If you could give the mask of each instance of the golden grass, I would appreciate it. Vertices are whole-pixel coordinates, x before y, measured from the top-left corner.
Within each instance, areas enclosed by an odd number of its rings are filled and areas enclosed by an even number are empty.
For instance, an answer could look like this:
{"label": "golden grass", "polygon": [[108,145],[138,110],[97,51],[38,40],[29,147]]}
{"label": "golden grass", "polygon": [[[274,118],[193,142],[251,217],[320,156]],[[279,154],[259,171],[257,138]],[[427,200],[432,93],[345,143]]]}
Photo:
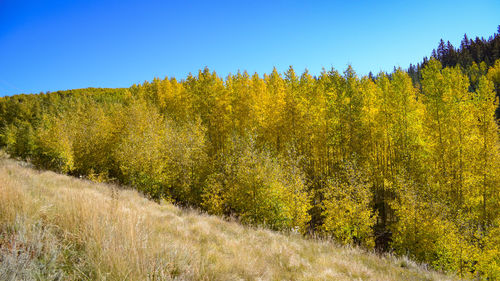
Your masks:
{"label": "golden grass", "polygon": [[0,163],[0,280],[237,280],[450,280],[454,278],[427,270],[407,260],[393,257],[382,257],[356,249],[337,246],[331,242],[305,239],[295,234],[283,234],[261,229],[247,227],[212,216],[200,214],[192,210],[184,210],[167,203],[157,204],[146,199],[135,191],[120,189],[115,186],[94,183],[50,172],[39,172],[27,167],[23,163],[3,158]]}

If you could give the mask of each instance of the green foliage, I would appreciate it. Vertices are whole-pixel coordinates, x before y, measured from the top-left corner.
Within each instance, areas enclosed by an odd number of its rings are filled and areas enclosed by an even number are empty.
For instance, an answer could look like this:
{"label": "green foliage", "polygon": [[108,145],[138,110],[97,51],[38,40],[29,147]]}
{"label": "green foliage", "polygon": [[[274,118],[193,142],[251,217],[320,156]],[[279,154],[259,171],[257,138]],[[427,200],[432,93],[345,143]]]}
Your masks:
{"label": "green foliage", "polygon": [[12,155],[14,155],[23,159],[29,159],[32,155],[33,151],[35,147],[35,136],[34,131],[30,123],[26,121],[18,121],[3,128],[2,133],[0,136],[2,140],[6,147],[7,152]]}

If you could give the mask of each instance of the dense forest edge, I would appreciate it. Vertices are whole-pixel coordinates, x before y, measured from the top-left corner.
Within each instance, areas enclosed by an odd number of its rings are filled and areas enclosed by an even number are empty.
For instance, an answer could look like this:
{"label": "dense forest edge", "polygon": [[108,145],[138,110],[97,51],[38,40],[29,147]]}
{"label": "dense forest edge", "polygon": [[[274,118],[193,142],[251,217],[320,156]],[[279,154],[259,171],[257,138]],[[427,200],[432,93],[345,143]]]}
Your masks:
{"label": "dense forest edge", "polygon": [[[242,223],[330,238],[342,244],[352,244],[407,256],[439,270],[455,272],[460,276],[500,280],[500,142],[496,112],[500,79],[499,49],[500,31],[487,40],[469,41],[458,49],[440,46],[430,59],[408,69],[359,77],[350,66],[342,73],[330,68],[315,78],[306,71],[298,75],[291,66],[284,74],[275,70],[262,76],[242,72],[222,78],[207,68],[182,80],[171,78],[159,79],[122,89],[84,89],[0,98],[0,144],[11,156],[30,161],[35,166],[101,182],[113,182],[131,186],[156,200],[167,200],[180,205],[194,207],[212,214],[235,217]],[[470,64],[461,64],[466,54],[472,54]],[[450,61],[451,54],[458,59]]]}
{"label": "dense forest edge", "polygon": [[[487,74],[489,68],[493,66],[500,57],[500,26],[499,24],[497,32],[487,39],[476,37],[475,39],[469,38],[465,33],[459,47],[455,47],[448,41],[445,43],[441,38],[437,48],[432,50],[430,58],[440,61],[443,67],[452,67],[459,66],[462,70],[469,78],[471,91],[478,87],[479,77]],[[429,61],[429,57],[424,57],[423,60],[415,65],[411,64],[407,70],[414,83],[415,86],[421,89],[422,70]],[[496,113],[497,119],[500,119],[500,106]],[[497,96],[500,96],[500,87],[496,86]],[[369,76],[374,76],[370,72]]]}
{"label": "dense forest edge", "polygon": [[455,275],[436,272],[405,257],[382,255],[356,247],[336,245],[335,241],[309,238],[296,233],[284,233],[258,227],[242,225],[235,221],[229,221],[188,208],[179,208],[165,201],[156,202],[149,200],[132,189],[112,184],[97,183],[44,170],[38,172],[28,163],[7,158],[0,150],[0,255],[0,280],[54,280],[77,281],[106,280],[111,281],[136,280],[143,281],[166,280],[382,280],[390,281],[457,280]]}

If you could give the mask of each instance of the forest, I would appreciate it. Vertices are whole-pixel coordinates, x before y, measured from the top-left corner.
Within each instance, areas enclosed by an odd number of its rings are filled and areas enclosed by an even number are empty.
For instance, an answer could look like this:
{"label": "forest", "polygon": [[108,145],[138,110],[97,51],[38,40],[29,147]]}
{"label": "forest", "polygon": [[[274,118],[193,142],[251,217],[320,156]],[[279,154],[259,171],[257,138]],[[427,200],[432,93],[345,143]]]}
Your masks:
{"label": "forest", "polygon": [[[342,73],[334,69],[325,70],[318,76],[312,76],[307,70],[298,74],[291,66],[285,73],[251,74],[244,71],[223,78],[207,68],[182,80],[167,77],[120,89],[93,88],[6,97],[0,97],[0,146],[12,156],[29,161],[38,167],[100,182],[112,182],[134,187],[154,200],[165,200],[212,214],[235,218],[242,223],[330,239],[339,243],[403,255],[442,271],[456,273],[460,276],[500,280],[500,142],[498,124],[495,114],[498,104],[497,93],[500,83],[500,60],[475,62],[462,66],[458,60],[452,65],[443,62],[444,57],[436,54],[416,69],[395,69],[393,73],[359,76],[350,65]],[[500,32],[487,42],[499,42]]]}

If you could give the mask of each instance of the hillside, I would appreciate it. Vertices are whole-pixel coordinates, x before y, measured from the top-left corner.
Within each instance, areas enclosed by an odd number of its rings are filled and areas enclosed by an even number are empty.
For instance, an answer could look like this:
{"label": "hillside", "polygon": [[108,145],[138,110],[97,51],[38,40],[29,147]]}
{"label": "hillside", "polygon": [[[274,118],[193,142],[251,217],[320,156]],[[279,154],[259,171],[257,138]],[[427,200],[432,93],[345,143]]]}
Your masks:
{"label": "hillside", "polygon": [[376,77],[359,76],[350,65],[343,73],[331,68],[315,78],[307,72],[298,75],[291,66],[285,74],[274,71],[263,75],[241,72],[223,78],[206,68],[182,81],[175,78],[157,79],[114,92],[107,89],[82,89],[76,94],[61,92],[0,98],[0,147],[15,159],[26,160],[37,168],[92,180],[128,186],[158,201],[163,200],[221,217],[235,217],[244,224],[279,231],[294,231],[330,239],[338,243],[407,256],[434,269],[472,278],[500,280],[500,135],[495,113],[498,104],[495,92],[495,81],[500,81],[500,60],[473,81],[459,67],[444,67],[438,60],[432,59],[422,70],[421,87],[415,87],[409,74],[400,69],[389,75],[382,74]]}
{"label": "hillside", "polygon": [[[439,60],[444,67],[459,67],[467,76],[470,81],[470,86],[473,90],[478,86],[479,76],[487,75],[488,69],[494,65],[496,61],[500,59],[500,26],[498,26],[498,32],[486,39],[477,37],[474,40],[465,34],[459,46],[456,49],[448,40],[446,43],[441,39],[437,48],[432,50],[431,59]],[[428,58],[424,57],[422,62],[412,65],[411,63],[407,71],[410,76],[417,87],[420,87],[422,80],[422,70],[429,62]],[[490,73],[490,79],[494,82],[497,96],[500,97],[500,76],[496,73]],[[497,107],[496,114],[496,118],[500,120],[500,107]]]}
{"label": "hillside", "polygon": [[180,209],[168,203],[157,204],[142,197],[138,192],[110,185],[100,184],[50,172],[33,170],[25,163],[4,158],[0,159],[0,262],[0,280],[223,280],[451,280],[451,277],[428,271],[405,259],[390,257],[381,258],[374,254],[351,248],[339,247],[329,242],[308,240],[294,234],[287,235],[272,231],[241,226],[235,222],[229,222],[190,210]]}

